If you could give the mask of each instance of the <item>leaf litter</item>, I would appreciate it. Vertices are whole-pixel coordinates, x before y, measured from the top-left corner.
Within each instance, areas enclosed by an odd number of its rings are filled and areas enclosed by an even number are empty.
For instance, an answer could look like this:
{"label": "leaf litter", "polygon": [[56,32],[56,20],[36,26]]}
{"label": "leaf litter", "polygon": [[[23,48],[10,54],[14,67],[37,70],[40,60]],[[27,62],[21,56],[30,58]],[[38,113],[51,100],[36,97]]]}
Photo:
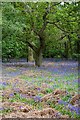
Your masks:
{"label": "leaf litter", "polygon": [[[78,107],[78,102],[80,98],[80,95],[76,94],[76,92],[75,91],[73,95],[71,92],[71,96],[72,96],[69,102],[66,102],[62,100],[62,97],[64,97],[68,95],[69,93],[66,88],[64,89],[60,89],[56,87],[57,82],[53,81],[53,79],[51,78],[59,76],[61,74],[58,74],[51,73],[49,67],[53,70],[53,67],[55,70],[55,63],[51,62],[52,63],[44,64],[44,68],[48,67],[48,71],[45,71],[42,67],[42,69],[33,68],[35,67],[25,70],[26,71],[22,71],[22,75],[13,76],[13,78],[7,79],[8,80],[3,79],[3,82],[6,82],[5,86],[2,92],[2,105],[3,111],[6,110],[10,109],[11,110],[9,113],[7,112],[2,116],[5,118],[41,118],[69,118],[69,115],[67,114],[63,114],[57,110],[56,111],[55,107],[51,107],[50,104],[48,104],[49,101],[56,106],[57,106],[60,104],[64,104],[62,105],[67,106],[67,109],[70,109],[74,108],[74,111],[77,110],[75,107]],[[8,70],[11,70],[16,72],[16,67],[13,69],[9,67],[5,68]],[[57,67],[59,69],[61,69],[62,66],[60,65],[64,65],[66,64],[61,63],[61,64],[59,63]],[[48,81],[49,79],[52,85],[52,83],[56,86],[55,88],[50,85]],[[50,89],[48,91],[52,93],[50,93],[46,92],[46,91],[46,89]],[[45,78],[46,78],[48,79],[45,80]],[[72,105],[72,108],[71,107],[70,105]],[[63,74],[62,74],[63,76],[65,75]],[[30,80],[27,79],[30,78]],[[65,65],[67,66],[67,64]],[[74,70],[76,70],[75,68]],[[57,73],[57,71],[55,72]],[[42,77],[43,79],[41,79]],[[19,66],[18,67],[19,69]],[[73,72],[74,74],[74,71]],[[51,89],[51,91],[50,90]]]}

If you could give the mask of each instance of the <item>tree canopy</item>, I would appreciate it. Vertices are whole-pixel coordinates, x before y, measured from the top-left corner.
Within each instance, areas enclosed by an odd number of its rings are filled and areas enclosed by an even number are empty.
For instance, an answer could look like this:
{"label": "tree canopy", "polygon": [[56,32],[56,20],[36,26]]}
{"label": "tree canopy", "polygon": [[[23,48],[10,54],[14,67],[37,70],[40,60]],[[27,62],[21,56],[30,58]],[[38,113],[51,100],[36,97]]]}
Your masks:
{"label": "tree canopy", "polygon": [[37,3],[31,2],[12,2],[6,3],[2,3],[2,10],[3,8],[2,15],[2,22],[3,20],[2,29],[2,55],[3,59],[14,58],[18,58],[27,57],[29,53],[28,50],[28,45],[33,51],[35,63],[38,66],[40,66],[42,62],[42,57],[63,58],[67,58],[65,59],[72,58],[78,58],[79,54],[80,54],[79,50],[80,42],[80,34],[79,36],[80,30],[80,23],[79,25],[80,19],[80,2],[72,2],[71,4],[67,3],[62,4],[57,2],[35,2]]}

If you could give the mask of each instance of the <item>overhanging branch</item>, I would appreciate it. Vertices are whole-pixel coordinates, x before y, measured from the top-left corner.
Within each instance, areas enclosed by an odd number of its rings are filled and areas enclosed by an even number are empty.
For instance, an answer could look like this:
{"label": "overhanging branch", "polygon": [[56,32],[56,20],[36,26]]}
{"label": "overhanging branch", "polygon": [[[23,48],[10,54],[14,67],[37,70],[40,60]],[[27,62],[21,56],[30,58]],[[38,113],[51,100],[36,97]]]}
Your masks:
{"label": "overhanging branch", "polygon": [[47,23],[55,25],[57,28],[64,32],[69,33],[69,32],[63,29],[58,25],[57,26],[56,22],[53,22],[47,21]]}
{"label": "overhanging branch", "polygon": [[50,10],[50,5],[48,5],[44,14],[43,15],[43,24],[41,30],[40,28],[39,34],[42,34],[44,31],[47,25],[47,15],[49,14]]}
{"label": "overhanging branch", "polygon": [[34,51],[36,52],[37,47],[28,41],[26,41],[30,48],[31,47],[33,50]]}
{"label": "overhanging branch", "polygon": [[67,35],[63,35],[65,36],[61,36],[59,39],[59,40],[63,40]]}

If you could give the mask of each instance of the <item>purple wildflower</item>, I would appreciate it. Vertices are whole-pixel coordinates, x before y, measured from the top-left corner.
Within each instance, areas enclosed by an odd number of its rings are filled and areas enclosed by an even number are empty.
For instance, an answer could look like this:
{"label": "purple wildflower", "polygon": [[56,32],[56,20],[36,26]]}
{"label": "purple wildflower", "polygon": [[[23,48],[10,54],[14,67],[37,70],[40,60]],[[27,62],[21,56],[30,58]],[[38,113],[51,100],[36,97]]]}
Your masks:
{"label": "purple wildflower", "polygon": [[59,100],[58,103],[59,104],[67,105],[67,102],[63,101],[64,100]]}
{"label": "purple wildflower", "polygon": [[72,111],[75,111],[77,115],[78,114],[80,113],[80,107],[76,107],[70,104],[68,104],[68,108]]}
{"label": "purple wildflower", "polygon": [[2,107],[1,106],[0,111],[5,109]]}
{"label": "purple wildflower", "polygon": [[23,98],[27,98],[27,95],[24,94],[20,94],[20,97]]}
{"label": "purple wildflower", "polygon": [[38,88],[36,89],[39,91],[42,89]]}
{"label": "purple wildflower", "polygon": [[1,85],[6,86],[8,84],[5,82],[0,82]]}
{"label": "purple wildflower", "polygon": [[19,106],[20,109],[22,109],[22,106]]}
{"label": "purple wildflower", "polygon": [[60,114],[59,112],[55,114],[56,118],[62,117],[61,116],[61,112]]}
{"label": "purple wildflower", "polygon": [[21,90],[18,88],[14,88],[14,91],[19,92]]}
{"label": "purple wildflower", "polygon": [[14,86],[15,88],[18,83],[18,81],[17,81],[13,84],[13,88]]}
{"label": "purple wildflower", "polygon": [[3,82],[3,85],[7,85],[7,83],[5,82]]}
{"label": "purple wildflower", "polygon": [[41,101],[41,97],[39,96],[35,96],[34,98],[35,102],[40,102]]}
{"label": "purple wildflower", "polygon": [[14,93],[12,93],[8,96],[13,97],[14,95]]}
{"label": "purple wildflower", "polygon": [[75,107],[75,110],[76,114],[80,114],[80,107]]}

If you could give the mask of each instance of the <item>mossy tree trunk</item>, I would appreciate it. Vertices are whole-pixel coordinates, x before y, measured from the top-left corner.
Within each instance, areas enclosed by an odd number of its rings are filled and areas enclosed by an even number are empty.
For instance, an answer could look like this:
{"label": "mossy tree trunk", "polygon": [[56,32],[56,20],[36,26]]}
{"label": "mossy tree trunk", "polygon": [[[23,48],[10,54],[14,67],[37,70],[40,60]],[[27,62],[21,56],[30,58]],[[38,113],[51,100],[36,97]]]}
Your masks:
{"label": "mossy tree trunk", "polygon": [[68,43],[66,42],[64,43],[65,51],[65,58],[68,59]]}
{"label": "mossy tree trunk", "polygon": [[33,55],[33,51],[29,46],[28,49],[28,61],[33,62],[34,60]]}
{"label": "mossy tree trunk", "polygon": [[42,57],[43,59],[42,52],[42,48],[40,51],[36,51],[34,54],[35,64],[36,66],[40,67],[42,63]]}

